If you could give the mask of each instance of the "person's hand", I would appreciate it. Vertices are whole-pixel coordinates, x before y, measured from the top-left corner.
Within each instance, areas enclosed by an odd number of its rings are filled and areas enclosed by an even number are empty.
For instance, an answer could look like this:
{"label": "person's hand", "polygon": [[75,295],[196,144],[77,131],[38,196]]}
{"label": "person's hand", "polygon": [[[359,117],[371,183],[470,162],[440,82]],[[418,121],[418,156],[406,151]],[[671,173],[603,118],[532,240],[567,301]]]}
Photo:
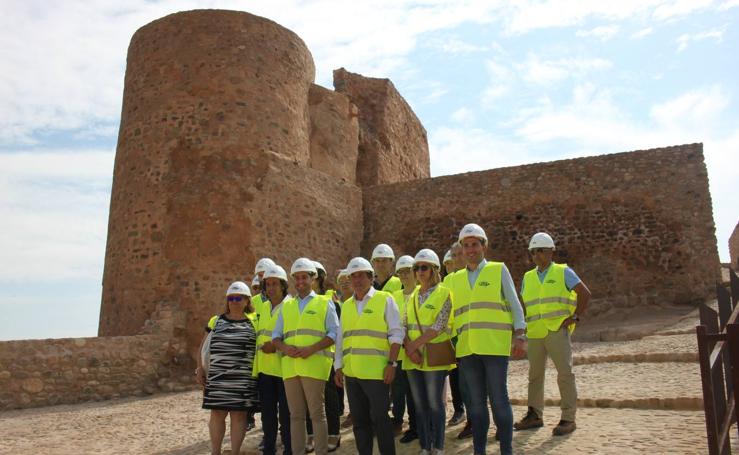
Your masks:
{"label": "person's hand", "polygon": [[299,349],[297,347],[290,345],[285,345],[284,350],[285,355],[292,358],[297,358],[298,356]]}
{"label": "person's hand", "polygon": [[569,317],[565,319],[564,319],[561,324],[559,329],[568,328],[571,324],[575,324],[576,322],[573,318]]}
{"label": "person's hand", "polygon": [[336,386],[342,388],[344,387],[344,377],[343,372],[341,368],[335,370],[334,381]]}
{"label": "person's hand", "polygon": [[395,368],[393,365],[389,364],[385,367],[383,377],[383,382],[386,384],[390,384],[392,383],[395,376]]}
{"label": "person's hand", "polygon": [[261,348],[262,352],[269,354],[275,353],[276,349],[274,345],[270,342],[265,342]]}
{"label": "person's hand", "polygon": [[297,351],[296,357],[306,359],[312,355],[316,352],[314,348],[311,346],[306,347],[298,348]]}
{"label": "person's hand", "polygon": [[196,380],[196,381],[203,389],[205,386],[205,379],[206,379],[204,370],[198,367],[195,372]]}
{"label": "person's hand", "polygon": [[406,351],[407,355],[408,358],[415,364],[421,365],[423,361],[423,360],[422,356],[418,350],[417,350],[410,352]]}
{"label": "person's hand", "polygon": [[511,356],[514,359],[521,359],[526,357],[527,350],[526,349],[526,341],[522,339],[518,338],[514,338],[513,342],[513,346]]}
{"label": "person's hand", "polygon": [[408,342],[406,348],[405,346],[406,352],[412,352],[417,351],[419,347],[415,340]]}

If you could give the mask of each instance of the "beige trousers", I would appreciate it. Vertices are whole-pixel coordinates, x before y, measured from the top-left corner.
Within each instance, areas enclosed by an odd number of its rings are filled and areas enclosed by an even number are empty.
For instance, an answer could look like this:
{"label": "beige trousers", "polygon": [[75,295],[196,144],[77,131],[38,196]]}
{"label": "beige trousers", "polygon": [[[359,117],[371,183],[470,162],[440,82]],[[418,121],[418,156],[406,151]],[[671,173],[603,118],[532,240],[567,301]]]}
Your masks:
{"label": "beige trousers", "polygon": [[556,331],[550,331],[544,339],[529,339],[528,344],[529,375],[528,390],[528,406],[532,407],[540,418],[543,418],[545,375],[547,356],[552,359],[557,371],[557,379],[561,400],[561,420],[575,421],[577,398],[577,393],[573,365],[570,335],[567,329],[563,329]]}
{"label": "beige trousers", "polygon": [[308,412],[312,421],[315,441],[315,455],[326,455],[328,451],[328,431],[325,410],[324,396],[326,381],[312,378],[298,376],[284,380],[284,384],[290,415],[290,430],[292,450],[293,455],[304,455],[306,443],[306,412]]}

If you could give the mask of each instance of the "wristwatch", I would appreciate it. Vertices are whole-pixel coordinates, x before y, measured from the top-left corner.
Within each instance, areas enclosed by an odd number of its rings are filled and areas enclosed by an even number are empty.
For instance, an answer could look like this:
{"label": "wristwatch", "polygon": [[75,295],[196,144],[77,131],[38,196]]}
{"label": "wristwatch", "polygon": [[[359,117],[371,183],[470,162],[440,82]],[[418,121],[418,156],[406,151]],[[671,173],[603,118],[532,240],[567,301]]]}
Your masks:
{"label": "wristwatch", "polygon": [[394,367],[397,367],[398,366],[398,362],[396,361],[388,361],[388,365],[390,365]]}
{"label": "wristwatch", "polygon": [[579,322],[580,319],[578,315],[577,314],[573,314],[571,317],[572,320],[576,322]]}

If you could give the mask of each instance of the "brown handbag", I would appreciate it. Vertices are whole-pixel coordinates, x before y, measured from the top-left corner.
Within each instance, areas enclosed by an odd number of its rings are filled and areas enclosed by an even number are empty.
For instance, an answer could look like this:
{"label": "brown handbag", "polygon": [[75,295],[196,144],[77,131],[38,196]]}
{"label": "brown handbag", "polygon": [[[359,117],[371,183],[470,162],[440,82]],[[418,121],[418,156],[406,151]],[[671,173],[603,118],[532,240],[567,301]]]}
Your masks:
{"label": "brown handbag", "polygon": [[[424,350],[426,358],[426,362],[428,366],[432,367],[452,365],[456,362],[456,356],[455,349],[450,339],[445,341],[437,343],[433,343],[429,342],[424,345]],[[419,327],[419,331],[423,332],[419,317],[418,316],[418,292],[415,292],[413,301],[417,323]]]}

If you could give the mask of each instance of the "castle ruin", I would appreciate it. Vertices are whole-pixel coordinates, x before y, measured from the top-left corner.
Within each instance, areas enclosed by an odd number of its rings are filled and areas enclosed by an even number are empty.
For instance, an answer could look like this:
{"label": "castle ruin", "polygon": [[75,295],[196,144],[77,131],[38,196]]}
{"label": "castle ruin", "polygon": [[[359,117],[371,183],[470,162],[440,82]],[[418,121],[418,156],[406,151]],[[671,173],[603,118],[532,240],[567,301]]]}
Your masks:
{"label": "castle ruin", "polygon": [[558,260],[572,264],[587,280],[597,302],[627,306],[698,302],[711,294],[719,269],[707,173],[700,144],[552,162],[431,178],[426,130],[389,80],[368,78],[340,69],[334,72],[334,92],[314,84],[315,67],[309,50],[296,34],[267,19],[242,12],[209,10],[175,13],[138,29],[129,46],[121,122],[113,181],[99,330],[100,336],[135,335],[159,302],[173,302],[187,313],[187,341],[192,355],[201,339],[203,322],[221,306],[224,290],[231,281],[249,276],[259,258],[267,255],[285,266],[301,255],[321,261],[330,272],[344,266],[353,255],[367,255],[378,241],[390,244],[399,254],[413,254],[424,246],[443,254],[464,224],[478,221],[491,236],[489,256],[507,262],[517,282],[530,265],[526,248],[530,235],[539,230],[550,231],[558,243]]}

